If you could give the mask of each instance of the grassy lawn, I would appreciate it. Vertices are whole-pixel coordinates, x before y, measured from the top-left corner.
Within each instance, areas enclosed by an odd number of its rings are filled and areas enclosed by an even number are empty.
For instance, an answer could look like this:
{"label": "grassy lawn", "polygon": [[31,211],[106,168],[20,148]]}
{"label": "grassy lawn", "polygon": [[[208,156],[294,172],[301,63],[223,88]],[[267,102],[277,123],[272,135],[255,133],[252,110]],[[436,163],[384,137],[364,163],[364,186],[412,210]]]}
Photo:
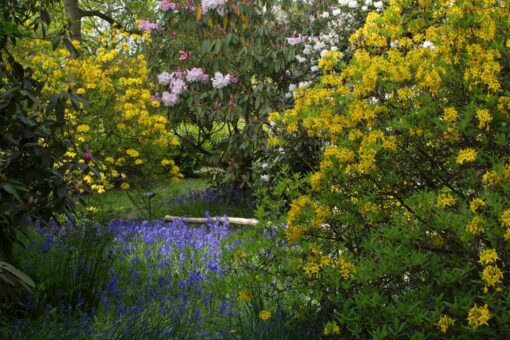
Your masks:
{"label": "grassy lawn", "polygon": [[[219,193],[207,188],[208,178],[189,178],[178,182],[162,181],[145,189],[111,190],[102,194],[97,194],[85,197],[86,204],[94,210],[88,212],[93,220],[107,222],[113,219],[131,220],[136,219],[160,219],[166,215],[202,217],[208,214],[212,216],[221,216],[225,215],[249,218],[253,216],[254,203],[251,198],[238,192],[226,191]],[[147,192],[156,194],[150,200],[150,214],[149,211],[149,199]]]}
{"label": "grassy lawn", "polygon": [[[148,213],[148,198],[145,194],[148,192],[152,192],[156,194],[151,201],[152,218],[157,219],[162,217],[167,214],[175,214],[169,208],[169,200],[176,196],[190,191],[205,190],[209,181],[205,178],[189,178],[177,182],[167,181],[163,181],[152,187],[147,190],[130,190],[129,194],[123,190],[111,190],[102,194],[96,194],[92,196],[85,197],[86,204],[98,209],[93,213],[94,217],[101,221],[107,221],[115,218],[122,219],[128,219],[149,218]],[[134,199],[130,199],[129,195]]]}

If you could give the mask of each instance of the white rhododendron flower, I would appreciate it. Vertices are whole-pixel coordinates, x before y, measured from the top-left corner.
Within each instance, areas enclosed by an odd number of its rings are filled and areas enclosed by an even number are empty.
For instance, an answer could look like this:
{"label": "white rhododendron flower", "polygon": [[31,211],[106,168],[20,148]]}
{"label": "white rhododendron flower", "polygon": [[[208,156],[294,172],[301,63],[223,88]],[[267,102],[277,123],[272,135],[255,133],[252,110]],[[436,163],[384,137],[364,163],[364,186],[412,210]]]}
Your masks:
{"label": "white rhododendron flower", "polygon": [[165,71],[158,75],[157,76],[158,80],[161,85],[166,85],[170,83],[170,82],[173,78],[173,74],[171,74]]}
{"label": "white rhododendron flower", "polygon": [[224,75],[220,72],[215,72],[215,74],[213,78],[212,79],[212,84],[214,88],[219,89],[224,87],[228,85],[232,82],[233,82],[232,76],[229,74]]}

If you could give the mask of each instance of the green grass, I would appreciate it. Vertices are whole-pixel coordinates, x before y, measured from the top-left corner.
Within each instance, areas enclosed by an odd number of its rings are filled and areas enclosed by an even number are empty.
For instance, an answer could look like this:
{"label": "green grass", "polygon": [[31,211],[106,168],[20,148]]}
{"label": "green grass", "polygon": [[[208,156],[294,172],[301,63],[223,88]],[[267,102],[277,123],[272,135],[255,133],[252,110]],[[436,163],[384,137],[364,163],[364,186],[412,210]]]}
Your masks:
{"label": "green grass", "polygon": [[104,221],[108,221],[112,219],[128,219],[149,218],[147,208],[147,204],[148,198],[143,195],[147,192],[153,192],[156,194],[151,201],[152,218],[157,219],[174,212],[169,211],[168,200],[175,196],[188,191],[199,190],[204,190],[207,188],[208,180],[204,178],[189,178],[178,182],[166,181],[162,181],[144,190],[140,189],[130,189],[129,193],[134,200],[138,207],[133,204],[126,191],[118,189],[109,191],[102,194],[91,195],[84,198],[87,207],[96,207],[98,210],[92,213],[93,220]]}

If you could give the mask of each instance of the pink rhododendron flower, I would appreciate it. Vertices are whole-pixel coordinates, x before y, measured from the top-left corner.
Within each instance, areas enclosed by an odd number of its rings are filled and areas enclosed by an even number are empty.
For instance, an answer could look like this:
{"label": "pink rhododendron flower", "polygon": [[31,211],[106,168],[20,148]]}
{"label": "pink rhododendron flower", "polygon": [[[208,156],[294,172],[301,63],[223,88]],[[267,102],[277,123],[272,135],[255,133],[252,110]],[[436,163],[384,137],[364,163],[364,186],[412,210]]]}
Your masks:
{"label": "pink rhododendron flower", "polygon": [[176,79],[171,82],[171,85],[172,93],[177,94],[177,95],[184,91],[187,87],[185,82],[184,81],[180,79]]}
{"label": "pink rhododendron flower", "polygon": [[202,77],[201,81],[203,82],[201,83],[205,83],[204,84],[209,82],[209,76],[208,74],[204,74]]}
{"label": "pink rhododendron flower", "polygon": [[178,4],[172,2],[168,0],[163,0],[159,2],[159,9],[165,11],[170,10],[168,9],[174,10],[178,8]]}
{"label": "pink rhododendron flower", "polygon": [[177,103],[178,99],[178,95],[174,93],[170,93],[166,91],[162,93],[162,101],[165,106],[170,107],[174,106]]}
{"label": "pink rhododendron flower", "polygon": [[173,73],[172,74],[174,75],[174,79],[185,79],[187,74],[187,70],[185,69],[178,69]]}
{"label": "pink rhododendron flower", "polygon": [[233,73],[229,73],[230,81],[230,83],[237,83],[237,75]]}
{"label": "pink rhododendron flower", "polygon": [[305,35],[306,36],[298,35],[298,37],[295,37],[287,38],[287,43],[292,46],[296,45],[303,42],[307,41],[309,37]]}
{"label": "pink rhododendron flower", "polygon": [[179,60],[182,61],[187,60],[191,55],[191,51],[179,51]]}
{"label": "pink rhododendron flower", "polygon": [[186,80],[189,82],[193,82],[202,81],[205,74],[202,68],[197,68],[195,67],[190,70],[187,71]]}
{"label": "pink rhododendron flower", "polygon": [[202,14],[206,14],[208,10],[215,10],[221,15],[223,15],[224,11],[225,0],[202,0],[201,2],[202,10]]}
{"label": "pink rhododendron flower", "polygon": [[141,20],[139,24],[139,29],[143,31],[150,31],[161,28],[159,24],[152,23],[146,20]]}
{"label": "pink rhododendron flower", "polygon": [[155,93],[155,94],[150,96],[150,99],[153,101],[161,102],[159,101],[161,101],[161,97],[159,93]]}

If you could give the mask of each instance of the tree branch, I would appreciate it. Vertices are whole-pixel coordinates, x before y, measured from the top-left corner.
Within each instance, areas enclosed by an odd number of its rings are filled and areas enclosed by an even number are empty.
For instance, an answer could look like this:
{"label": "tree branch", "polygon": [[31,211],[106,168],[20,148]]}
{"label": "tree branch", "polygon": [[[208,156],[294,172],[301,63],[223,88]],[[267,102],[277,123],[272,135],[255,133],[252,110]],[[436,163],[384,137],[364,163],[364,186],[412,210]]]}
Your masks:
{"label": "tree branch", "polygon": [[96,17],[100,18],[109,23],[112,27],[116,27],[121,29],[129,33],[134,34],[140,34],[140,30],[126,30],[124,26],[117,21],[112,17],[98,10],[84,10],[80,9],[80,16],[81,18],[86,17]]}

